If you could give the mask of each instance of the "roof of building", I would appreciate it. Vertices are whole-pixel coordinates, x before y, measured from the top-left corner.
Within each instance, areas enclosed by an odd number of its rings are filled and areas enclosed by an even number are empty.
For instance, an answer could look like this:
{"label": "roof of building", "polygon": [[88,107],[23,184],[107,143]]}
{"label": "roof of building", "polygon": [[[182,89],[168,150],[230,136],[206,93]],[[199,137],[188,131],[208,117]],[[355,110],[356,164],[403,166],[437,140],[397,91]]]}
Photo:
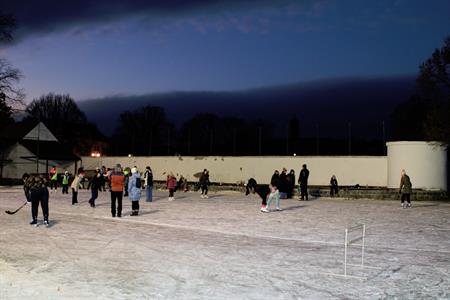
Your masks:
{"label": "roof of building", "polygon": [[25,140],[18,142],[31,152],[40,159],[57,160],[68,160],[75,161],[81,159],[74,154],[70,148],[66,147],[58,142],[52,141],[45,141]]}
{"label": "roof of building", "polygon": [[0,132],[0,151],[1,151],[17,143],[22,145],[35,155],[27,158],[35,158],[39,155],[39,159],[58,160],[68,160],[73,161],[81,159],[74,154],[72,149],[56,141],[24,139],[39,123],[39,121],[30,119],[28,120],[9,125]]}
{"label": "roof of building", "polygon": [[31,119],[28,120],[8,125],[0,131],[0,138],[5,141],[9,143],[14,143],[20,140],[25,136],[34,128],[38,125],[39,121]]}

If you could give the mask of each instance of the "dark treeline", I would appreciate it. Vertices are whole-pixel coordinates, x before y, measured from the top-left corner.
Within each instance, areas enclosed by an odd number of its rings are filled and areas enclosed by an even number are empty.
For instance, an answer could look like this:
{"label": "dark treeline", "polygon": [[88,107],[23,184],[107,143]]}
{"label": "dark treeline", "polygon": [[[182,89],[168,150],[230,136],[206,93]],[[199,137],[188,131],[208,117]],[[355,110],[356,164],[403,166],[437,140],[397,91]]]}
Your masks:
{"label": "dark treeline", "polygon": [[164,110],[159,107],[147,106],[137,110],[121,113],[119,124],[110,140],[109,147],[103,151],[108,155],[116,155],[120,156],[131,154],[136,156],[159,155],[188,155],[201,156],[212,155],[235,156],[268,155],[385,155],[385,149],[382,128],[380,122],[380,139],[366,140],[362,138],[352,137],[350,128],[346,139],[321,138],[318,131],[315,136],[307,135],[301,136],[300,122],[295,115],[288,121],[284,131],[276,130],[273,123],[265,120],[249,121],[234,117],[222,117],[209,113],[201,113],[196,115],[177,128],[167,120]]}

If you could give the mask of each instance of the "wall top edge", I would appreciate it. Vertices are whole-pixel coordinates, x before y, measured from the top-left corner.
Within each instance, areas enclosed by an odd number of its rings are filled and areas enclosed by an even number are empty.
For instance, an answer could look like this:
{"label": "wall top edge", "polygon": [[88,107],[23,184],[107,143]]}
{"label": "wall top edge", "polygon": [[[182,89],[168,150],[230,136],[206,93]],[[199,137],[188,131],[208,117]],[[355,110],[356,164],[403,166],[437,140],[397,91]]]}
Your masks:
{"label": "wall top edge", "polygon": [[344,156],[346,155],[340,156],[186,156],[180,155],[182,156],[134,156],[130,157],[126,156],[103,156],[98,158],[96,157],[94,158],[90,156],[81,156],[82,159],[86,158],[93,159],[97,159],[99,160],[107,158],[135,159],[136,158],[142,159],[143,158],[192,158],[200,160],[204,159],[217,158],[281,158],[304,159],[308,159],[315,158],[313,159],[330,158],[372,158],[377,159],[375,158],[383,159],[388,156],[371,156],[367,155],[355,156],[357,155],[351,156]]}
{"label": "wall top edge", "polygon": [[437,146],[446,147],[444,146],[443,146],[443,142],[435,141],[394,141],[390,142],[387,142],[386,144],[387,146],[400,145],[422,145]]}

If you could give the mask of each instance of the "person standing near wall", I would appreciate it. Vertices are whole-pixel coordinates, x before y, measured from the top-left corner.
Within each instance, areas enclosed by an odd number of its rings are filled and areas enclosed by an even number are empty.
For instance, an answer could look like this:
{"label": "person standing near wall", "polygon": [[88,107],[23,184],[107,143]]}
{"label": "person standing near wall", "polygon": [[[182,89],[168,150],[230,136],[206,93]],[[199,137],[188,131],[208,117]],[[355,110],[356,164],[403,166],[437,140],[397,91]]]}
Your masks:
{"label": "person standing near wall", "polygon": [[330,196],[333,197],[338,195],[338,183],[335,175],[332,175],[331,179],[330,180]]}
{"label": "person standing near wall", "polygon": [[294,191],[295,185],[295,172],[292,168],[290,171],[290,172],[287,177],[288,181],[287,190],[287,198],[290,199],[291,199]]}
{"label": "person standing near wall", "polygon": [[[409,177],[406,173],[405,170],[402,170],[401,173],[400,187],[399,192],[401,195],[401,204],[402,208],[411,207],[411,204],[410,195],[412,192],[412,184]],[[405,199],[407,203],[405,205]]]}
{"label": "person standing near wall", "polygon": [[280,178],[279,171],[277,170],[275,170],[273,175],[272,175],[270,183],[273,186],[277,186],[278,188],[279,184],[279,180]]}
{"label": "person standing near wall", "polygon": [[285,199],[287,198],[288,182],[287,173],[287,169],[283,167],[282,171],[279,176],[279,183],[278,188],[279,196],[281,199]]}
{"label": "person standing near wall", "polygon": [[303,164],[302,169],[300,172],[298,182],[300,186],[301,200],[308,200],[308,194],[307,190],[308,184],[309,171],[307,168],[306,164]]}
{"label": "person standing near wall", "polygon": [[152,170],[150,166],[147,166],[144,175],[144,185],[146,192],[146,202],[152,202],[152,198],[153,182],[153,175]]}
{"label": "person standing near wall", "polygon": [[56,193],[57,189],[57,185],[58,175],[57,167],[54,165],[53,165],[49,172],[50,186],[51,191],[53,192],[53,188],[54,189]]}
{"label": "person standing near wall", "polygon": [[206,169],[204,169],[202,174],[199,180],[199,184],[201,189],[201,198],[207,199],[208,197],[207,192],[208,194],[208,187],[210,182],[209,179],[209,171]]}
{"label": "person standing near wall", "polygon": [[68,188],[70,176],[68,171],[65,171],[65,172],[62,179],[62,194],[68,194]]}
{"label": "person standing near wall", "polygon": [[84,175],[84,171],[83,168],[79,168],[77,171],[77,175],[72,182],[71,186],[72,192],[72,205],[75,206],[78,204],[77,197],[80,184],[80,183],[83,179]]}
{"label": "person standing near wall", "polygon": [[[124,187],[125,177],[122,171],[121,165],[117,164],[114,170],[111,174],[110,178],[111,186],[111,211],[112,217],[121,217],[122,209],[122,203]],[[117,201],[117,211],[116,208],[116,199]]]}
{"label": "person standing near wall", "polygon": [[24,189],[28,204],[30,201],[31,203],[32,220],[29,225],[38,225],[37,219],[39,203],[41,204],[42,213],[43,213],[44,222],[43,222],[45,226],[49,226],[49,219],[48,221],[49,213],[48,201],[49,199],[49,192],[47,188],[48,181],[45,177],[41,175],[37,175],[33,176],[26,173],[21,177],[24,182]]}
{"label": "person standing near wall", "polygon": [[134,168],[131,168],[131,176],[130,176],[128,184],[129,198],[132,202],[132,211],[131,216],[138,216],[139,210],[139,201],[141,197],[141,180],[140,175],[136,167],[132,167]]}

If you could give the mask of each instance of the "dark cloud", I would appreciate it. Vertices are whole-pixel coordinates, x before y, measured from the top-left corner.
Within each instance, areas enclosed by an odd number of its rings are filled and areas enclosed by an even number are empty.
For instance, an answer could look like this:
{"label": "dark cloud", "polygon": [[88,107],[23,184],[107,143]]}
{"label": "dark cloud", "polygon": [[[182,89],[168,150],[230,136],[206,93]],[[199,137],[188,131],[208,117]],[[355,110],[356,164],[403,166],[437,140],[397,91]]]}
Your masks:
{"label": "dark cloud", "polygon": [[[15,15],[17,19],[19,27],[18,34],[19,38],[32,33],[44,33],[57,31],[66,29],[73,26],[115,21],[134,15],[164,16],[169,15],[187,14],[197,11],[206,11],[210,13],[218,12],[226,10],[233,10],[254,5],[267,5],[271,3],[275,3],[278,1],[260,0],[156,0],[152,1],[146,0],[80,0],[72,1],[50,0],[33,1],[23,0],[13,0],[9,1],[2,1],[0,9],[3,13],[11,13]],[[277,3],[279,4],[286,1],[282,0]]]}
{"label": "dark cloud", "polygon": [[397,104],[407,100],[415,91],[415,79],[412,75],[403,77],[375,78],[369,79],[353,78],[334,80],[328,80],[249,90],[237,92],[177,92],[136,96],[119,96],[83,101],[79,103],[80,108],[84,111],[90,120],[96,123],[105,134],[110,135],[116,126],[120,113],[127,110],[134,110],[147,105],[160,106],[164,109],[170,121],[179,126],[197,113],[204,112],[214,113],[221,116],[234,116],[249,120],[265,119],[270,121],[281,130],[285,129],[290,118],[295,114],[300,120],[301,136],[314,136],[317,123],[320,127],[321,137],[338,137],[347,136],[348,122],[352,122],[352,131],[354,135],[363,138],[381,138],[381,122],[389,122],[390,115]]}

